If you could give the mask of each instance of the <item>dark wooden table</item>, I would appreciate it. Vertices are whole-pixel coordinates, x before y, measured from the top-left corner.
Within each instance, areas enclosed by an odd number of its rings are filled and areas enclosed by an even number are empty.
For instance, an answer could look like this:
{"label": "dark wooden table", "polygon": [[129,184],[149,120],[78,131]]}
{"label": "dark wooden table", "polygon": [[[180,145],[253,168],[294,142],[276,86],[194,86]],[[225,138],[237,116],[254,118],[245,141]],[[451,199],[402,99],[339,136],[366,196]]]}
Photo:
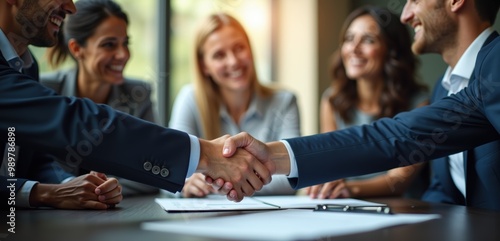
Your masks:
{"label": "dark wooden table", "polygon": [[[225,215],[238,215],[242,212],[188,213],[172,214],[164,212],[160,206],[154,202],[155,196],[126,198],[116,209],[106,211],[37,209],[31,210],[16,210],[16,234],[7,232],[6,216],[7,212],[3,211],[0,226],[0,241],[7,240],[21,240],[74,241],[87,240],[98,241],[131,240],[145,241],[164,240],[215,240],[208,238],[142,230],[139,225],[144,221],[167,220],[186,220]],[[348,240],[352,241],[361,240],[395,240],[408,241],[433,240],[448,241],[471,240],[500,240],[500,212],[491,211],[443,204],[432,204],[410,199],[389,198],[366,200],[370,201],[388,204],[395,213],[433,213],[440,214],[442,218],[417,224],[396,226],[363,233],[325,238],[320,240]]]}

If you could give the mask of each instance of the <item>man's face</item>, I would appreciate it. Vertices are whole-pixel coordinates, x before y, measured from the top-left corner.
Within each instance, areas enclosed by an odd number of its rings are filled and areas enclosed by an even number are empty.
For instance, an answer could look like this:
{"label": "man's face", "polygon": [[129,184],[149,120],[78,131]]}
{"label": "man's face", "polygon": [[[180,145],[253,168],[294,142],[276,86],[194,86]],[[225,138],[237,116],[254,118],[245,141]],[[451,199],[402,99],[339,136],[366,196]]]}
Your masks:
{"label": "man's face", "polygon": [[21,4],[15,18],[20,27],[18,34],[20,34],[19,38],[26,41],[30,44],[41,47],[49,47],[54,45],[57,41],[57,35],[60,29],[61,24],[67,13],[74,13],[76,10],[75,6],[72,0],[26,0],[19,4]]}
{"label": "man's face", "polygon": [[415,54],[434,53],[442,54],[443,51],[448,47],[453,47],[456,40],[457,29],[458,27],[456,22],[452,18],[444,3],[447,0],[408,0],[406,3],[401,16],[401,22],[409,25],[415,30],[414,41],[412,45],[412,50]]}

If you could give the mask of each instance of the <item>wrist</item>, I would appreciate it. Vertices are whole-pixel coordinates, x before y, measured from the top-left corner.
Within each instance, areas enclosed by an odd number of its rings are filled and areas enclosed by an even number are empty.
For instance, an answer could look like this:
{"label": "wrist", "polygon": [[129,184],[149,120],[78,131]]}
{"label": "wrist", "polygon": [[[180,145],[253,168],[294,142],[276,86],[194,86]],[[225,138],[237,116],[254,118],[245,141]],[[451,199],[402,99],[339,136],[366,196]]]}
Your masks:
{"label": "wrist", "polygon": [[203,139],[199,139],[200,147],[200,155],[198,165],[196,168],[195,172],[202,173],[208,170],[208,164],[209,160],[207,154],[210,149],[209,144],[210,146],[210,142],[206,140]]}
{"label": "wrist", "polygon": [[291,167],[290,166],[290,157],[287,149],[283,143],[278,141],[279,142],[271,142],[267,144],[268,146],[270,161],[274,163],[275,167],[275,170],[269,170],[274,174],[282,174],[289,175]]}
{"label": "wrist", "polygon": [[34,185],[30,194],[29,200],[30,206],[35,207],[51,206],[50,205],[51,193],[52,185],[48,184],[44,184],[38,183]]}

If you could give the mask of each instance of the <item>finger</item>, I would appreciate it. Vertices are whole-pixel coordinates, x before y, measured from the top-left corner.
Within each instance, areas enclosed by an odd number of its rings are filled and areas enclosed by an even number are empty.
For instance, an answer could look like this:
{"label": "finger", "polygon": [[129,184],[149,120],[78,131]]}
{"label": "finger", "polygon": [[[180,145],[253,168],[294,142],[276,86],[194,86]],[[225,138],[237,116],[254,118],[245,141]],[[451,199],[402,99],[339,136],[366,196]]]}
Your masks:
{"label": "finger", "polygon": [[237,202],[236,201],[238,196],[238,193],[233,189],[226,195],[228,196],[226,196],[228,200],[233,201]]}
{"label": "finger", "polygon": [[330,195],[330,194],[335,186],[337,185],[332,182],[330,182],[323,185],[319,192],[319,199],[328,199]]}
{"label": "finger", "polygon": [[230,193],[229,192],[233,189],[233,184],[230,182],[225,182],[222,188],[217,191],[218,194],[226,195]]}
{"label": "finger", "polygon": [[236,189],[234,189],[230,192],[231,196],[231,198],[230,200],[235,202],[239,202],[243,199],[244,195],[244,194],[241,188],[237,187],[234,188]]}
{"label": "finger", "polygon": [[119,186],[113,190],[109,192],[104,194],[98,195],[98,200],[101,202],[109,204],[115,204],[119,203],[122,199],[123,198],[121,185]]}
{"label": "finger", "polygon": [[103,203],[98,201],[88,200],[82,204],[82,206],[83,208],[88,209],[103,210],[108,209],[108,204]]}
{"label": "finger", "polygon": [[330,196],[331,196],[332,200],[334,198],[338,198],[342,193],[344,191],[345,187],[344,183],[341,183],[335,187],[332,192]]}
{"label": "finger", "polygon": [[322,187],[322,184],[320,184],[318,185],[312,186],[311,189],[310,197],[314,199],[318,198],[318,194]]}
{"label": "finger", "polygon": [[215,191],[219,191],[223,186],[224,184],[224,180],[220,178],[216,179],[215,181],[213,181],[211,185]]}
{"label": "finger", "polygon": [[111,197],[105,197],[104,195],[100,195],[98,200],[106,204],[110,205],[114,205],[120,203],[122,201],[123,197],[123,195],[121,195],[121,192],[115,196]]}
{"label": "finger", "polygon": [[[270,173],[269,169],[260,162],[258,161],[257,160],[254,164],[254,172],[259,178],[263,184],[268,184],[271,182],[272,178],[271,171]],[[258,190],[260,190],[259,188]]]}
{"label": "finger", "polygon": [[340,193],[339,197],[344,198],[350,198],[351,196],[350,190],[349,190],[347,186],[340,192]]}
{"label": "finger", "polygon": [[106,174],[94,171],[91,171],[89,174],[96,176],[104,180],[107,180],[107,178]]}
{"label": "finger", "polygon": [[182,196],[187,198],[192,197],[203,197],[207,195],[208,193],[208,188],[209,186],[203,182],[203,185],[197,184],[196,183],[197,180],[192,180],[186,183],[182,193],[184,195]]}
{"label": "finger", "polygon": [[205,176],[205,182],[208,184],[212,185],[214,181],[214,179],[209,176]]}
{"label": "finger", "polygon": [[118,180],[115,178],[109,178],[109,179],[104,182],[104,183],[100,185],[95,189],[95,193],[98,195],[102,195],[107,193],[113,190],[119,186]]}

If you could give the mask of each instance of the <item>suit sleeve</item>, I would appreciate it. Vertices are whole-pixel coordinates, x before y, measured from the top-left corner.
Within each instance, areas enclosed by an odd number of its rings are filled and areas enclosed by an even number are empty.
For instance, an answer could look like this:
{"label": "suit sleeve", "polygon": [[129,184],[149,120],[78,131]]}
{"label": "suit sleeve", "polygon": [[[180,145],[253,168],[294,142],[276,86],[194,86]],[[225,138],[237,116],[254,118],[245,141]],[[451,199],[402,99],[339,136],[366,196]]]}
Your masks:
{"label": "suit sleeve", "polygon": [[498,38],[480,51],[477,59],[474,77],[476,81],[472,81],[471,85],[455,95],[451,95],[430,105],[399,114],[392,119],[386,118],[381,119],[369,125],[359,126],[333,132],[288,140],[296,158],[299,173],[299,177],[290,180],[293,187],[298,188],[341,178],[375,172],[425,161],[463,151],[491,141],[499,139],[500,123],[500,74],[498,66],[500,59],[500,39]]}
{"label": "suit sleeve", "polygon": [[59,96],[53,91],[32,80],[27,76],[12,70],[2,57],[0,67],[0,136],[7,137],[7,127],[15,127],[16,145],[51,154],[68,163],[80,163],[85,168],[115,175],[158,187],[174,192],[182,188],[187,171],[190,155],[190,142],[189,137],[186,133],[162,127],[116,111],[106,105],[98,105],[87,99]]}

